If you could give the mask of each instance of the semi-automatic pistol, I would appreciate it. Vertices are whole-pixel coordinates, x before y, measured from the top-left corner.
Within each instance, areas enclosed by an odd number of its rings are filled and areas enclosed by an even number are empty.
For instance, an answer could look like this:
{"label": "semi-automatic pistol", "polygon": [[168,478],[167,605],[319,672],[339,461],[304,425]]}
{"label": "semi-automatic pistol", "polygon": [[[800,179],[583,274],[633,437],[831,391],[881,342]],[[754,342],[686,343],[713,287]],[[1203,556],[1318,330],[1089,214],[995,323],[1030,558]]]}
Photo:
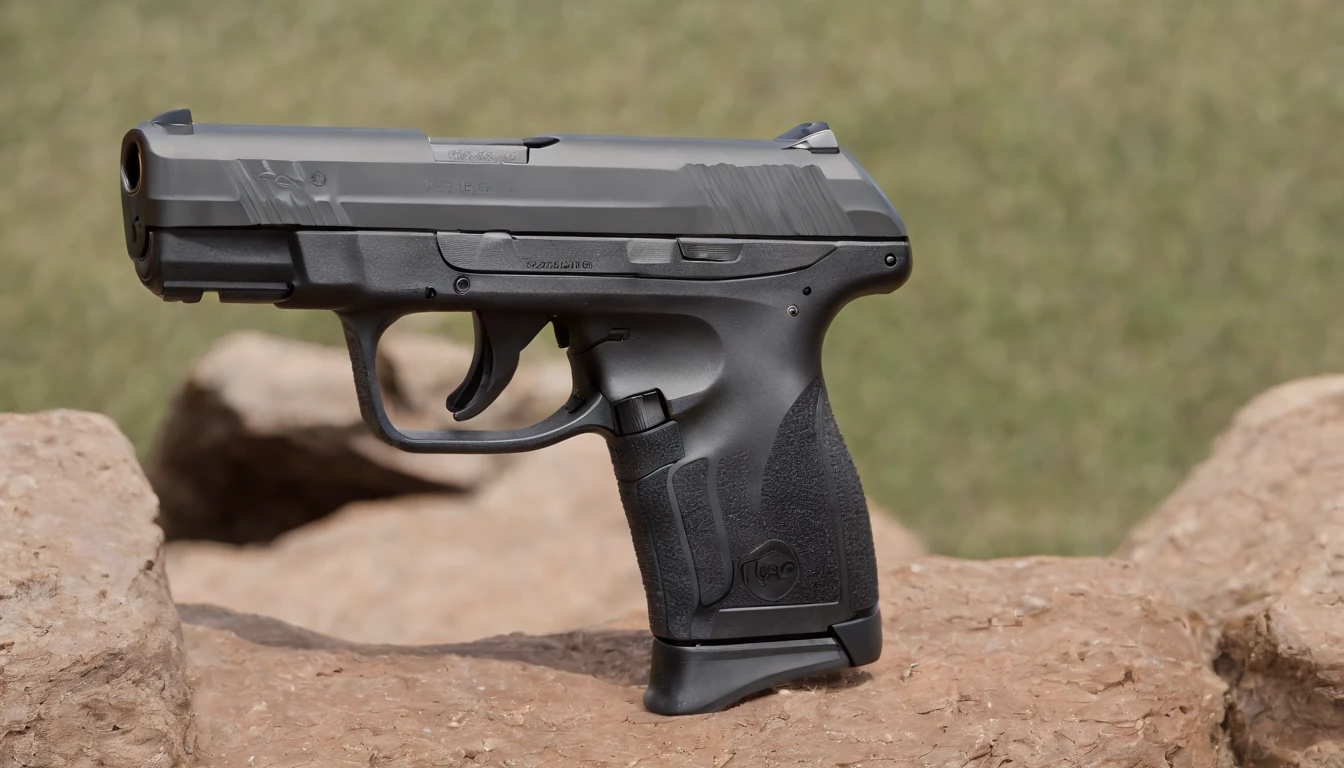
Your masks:
{"label": "semi-automatic pistol", "polygon": [[[187,109],[161,114],[127,132],[121,146],[121,195],[127,248],[142,283],[164,300],[194,302],[210,291],[226,302],[270,303],[282,308],[334,310],[343,324],[364,419],[381,440],[415,452],[488,453],[534,450],[589,431],[606,437],[646,593],[654,649],[645,706],[658,714],[716,711],[764,688],[878,659],[882,644],[874,550],[864,492],[830,407],[822,373],[822,343],[831,320],[852,298],[895,291],[912,273],[906,226],[876,184],[823,123],[805,123],[770,141],[550,134],[521,139],[430,138],[420,131],[195,124]],[[573,394],[551,417],[523,430],[400,431],[387,417],[375,366],[379,338],[394,320],[420,312],[472,312],[476,346],[469,372],[445,402],[457,421],[480,415],[511,381],[521,352],[548,324],[571,362]]]}

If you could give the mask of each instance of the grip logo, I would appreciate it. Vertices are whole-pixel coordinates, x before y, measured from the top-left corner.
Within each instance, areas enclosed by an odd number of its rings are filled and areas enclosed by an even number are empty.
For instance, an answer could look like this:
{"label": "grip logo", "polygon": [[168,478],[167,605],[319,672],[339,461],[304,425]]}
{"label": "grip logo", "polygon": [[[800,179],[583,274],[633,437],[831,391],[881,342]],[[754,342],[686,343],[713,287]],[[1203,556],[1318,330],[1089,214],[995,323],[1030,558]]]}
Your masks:
{"label": "grip logo", "polygon": [[799,573],[797,557],[790,546],[780,540],[771,540],[764,543],[751,552],[742,565],[742,578],[748,589],[758,599],[771,602],[779,600],[786,596],[797,582]]}

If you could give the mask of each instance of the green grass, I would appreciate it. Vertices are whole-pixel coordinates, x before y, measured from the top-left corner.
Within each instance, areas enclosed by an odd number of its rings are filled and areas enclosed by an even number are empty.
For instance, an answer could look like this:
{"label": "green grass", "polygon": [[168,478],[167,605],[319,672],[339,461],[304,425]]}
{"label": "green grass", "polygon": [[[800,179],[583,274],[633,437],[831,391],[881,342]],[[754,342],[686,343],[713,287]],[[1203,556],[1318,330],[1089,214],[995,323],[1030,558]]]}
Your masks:
{"label": "green grass", "polygon": [[418,127],[434,135],[528,135],[549,131],[769,137],[803,120],[827,119],[883,186],[910,226],[916,257],[915,278],[896,296],[861,300],[839,317],[826,346],[828,379],[836,409],[870,492],[941,551],[971,556],[1105,552],[1206,453],[1209,441],[1247,397],[1287,378],[1344,368],[1344,5],[1328,2],[1105,0],[998,2],[470,2],[294,2],[0,0],[0,411],[72,407],[107,411],[144,449],[186,364],[214,338],[232,328],[254,327],[335,343],[333,317],[255,307],[162,305],[139,286],[122,247],[116,186],[117,147],[124,130],[157,111],[189,105],[201,121]]}

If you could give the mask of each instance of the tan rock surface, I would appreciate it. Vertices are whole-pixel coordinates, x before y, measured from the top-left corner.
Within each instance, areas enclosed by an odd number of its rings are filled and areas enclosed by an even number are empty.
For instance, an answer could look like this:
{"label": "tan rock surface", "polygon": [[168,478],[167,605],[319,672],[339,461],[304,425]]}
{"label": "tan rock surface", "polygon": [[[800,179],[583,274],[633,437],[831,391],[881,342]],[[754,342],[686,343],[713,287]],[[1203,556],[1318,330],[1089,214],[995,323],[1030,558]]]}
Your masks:
{"label": "tan rock surface", "polygon": [[161,532],[153,525],[157,505],[129,444],[107,417],[63,410],[33,415],[0,415],[0,626],[0,766],[174,766],[186,760],[190,716],[184,657],[179,644],[180,627],[160,561]]}
{"label": "tan rock surface", "polygon": [[1229,724],[1234,745],[1245,766],[1344,766],[1344,376],[1326,376],[1291,383],[1262,394],[1243,409],[1216,443],[1212,454],[1147,522],[1138,527],[1119,551],[1176,591],[1201,617],[1205,647],[1232,688],[1229,698]]}
{"label": "tan rock surface", "polygon": [[[269,546],[238,548],[230,545],[176,541],[168,546],[168,568],[177,600],[189,603],[213,603],[239,611],[275,617],[300,626],[353,641],[377,643],[436,643],[464,641],[507,632],[550,633],[601,623],[643,607],[642,585],[605,443],[600,437],[586,434],[545,450],[518,456],[512,465],[478,492],[468,496],[421,496],[352,504],[326,518],[285,534]],[[874,537],[879,556],[888,563],[922,554],[915,539],[885,514],[874,514]]]}
{"label": "tan rock surface", "polygon": [[[145,468],[163,504],[160,522],[169,537],[237,542],[268,541],[284,531],[323,516],[352,501],[415,493],[469,490],[488,480],[510,461],[508,456],[408,454],[376,440],[361,420],[346,350],[242,331],[223,338],[192,367],[173,404]],[[571,380],[564,362],[528,366],[489,410],[466,426],[454,423],[443,402],[467,370],[472,350],[447,340],[411,333],[389,333],[381,347],[380,376],[391,418],[402,428],[493,428],[526,426],[550,414],[568,395]]]}
{"label": "tan rock surface", "polygon": [[886,644],[883,659],[870,667],[758,697],[717,714],[677,718],[651,716],[640,707],[648,637],[643,631],[598,629],[548,637],[507,637],[448,647],[356,647],[267,620],[197,607],[185,609],[203,761],[220,766],[372,765],[376,766],[537,765],[768,765],[1230,766],[1222,740],[1222,684],[1206,666],[1175,601],[1140,578],[1137,567],[1114,561],[1039,559],[977,563],[932,558],[884,569],[881,580]]}
{"label": "tan rock surface", "polygon": [[1202,463],[1150,518],[1137,526],[1115,554],[1139,563],[1170,585],[1181,597],[1213,621],[1242,606],[1282,592],[1294,581],[1302,551],[1333,514],[1334,504],[1344,490],[1344,375],[1298,381],[1267,391],[1242,409],[1215,443],[1211,457]]}
{"label": "tan rock surface", "polygon": [[1322,529],[1301,555],[1296,579],[1283,594],[1237,611],[1226,620],[1216,669],[1233,685],[1228,703],[1230,733],[1243,767],[1312,766],[1335,768],[1344,764],[1344,497],[1342,493],[1334,524]]}

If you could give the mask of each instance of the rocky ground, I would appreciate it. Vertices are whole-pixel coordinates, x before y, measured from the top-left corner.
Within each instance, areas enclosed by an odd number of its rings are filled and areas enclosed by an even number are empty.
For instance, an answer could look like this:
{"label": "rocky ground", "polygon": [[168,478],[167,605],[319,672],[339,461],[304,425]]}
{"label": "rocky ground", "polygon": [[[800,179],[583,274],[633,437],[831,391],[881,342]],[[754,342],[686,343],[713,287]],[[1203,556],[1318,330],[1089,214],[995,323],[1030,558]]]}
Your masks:
{"label": "rocky ground", "polygon": [[1300,380],[1266,392],[1244,408],[1214,446],[1213,453],[1117,552],[1169,587],[1195,612],[1197,635],[1229,686],[1227,719],[1232,745],[1247,766],[1344,766],[1344,375]]}
{"label": "rocky ground", "polygon": [[[124,438],[106,417],[70,412],[0,416],[0,764],[0,766],[904,765],[959,766],[1344,766],[1344,376],[1304,380],[1268,392],[1243,409],[1205,462],[1110,559],[1026,558],[979,562],[922,556],[917,542],[882,513],[874,515],[886,646],[878,664],[763,694],[717,714],[665,719],[640,707],[649,650],[639,579],[603,443],[590,437],[518,458],[411,457],[385,449],[362,433],[343,352],[253,335],[229,337],[194,367],[146,469],[162,508]],[[434,425],[461,348],[408,335],[388,361],[398,419]],[[498,425],[529,421],[565,397],[563,372],[536,366],[524,371]],[[441,369],[398,362],[443,360]]]}
{"label": "rocky ground", "polygon": [[161,534],[153,523],[158,508],[131,446],[111,420],[100,415],[57,411],[32,416],[0,415],[0,575],[0,766],[104,765],[169,767],[186,760],[192,720],[182,633],[163,569]]}

